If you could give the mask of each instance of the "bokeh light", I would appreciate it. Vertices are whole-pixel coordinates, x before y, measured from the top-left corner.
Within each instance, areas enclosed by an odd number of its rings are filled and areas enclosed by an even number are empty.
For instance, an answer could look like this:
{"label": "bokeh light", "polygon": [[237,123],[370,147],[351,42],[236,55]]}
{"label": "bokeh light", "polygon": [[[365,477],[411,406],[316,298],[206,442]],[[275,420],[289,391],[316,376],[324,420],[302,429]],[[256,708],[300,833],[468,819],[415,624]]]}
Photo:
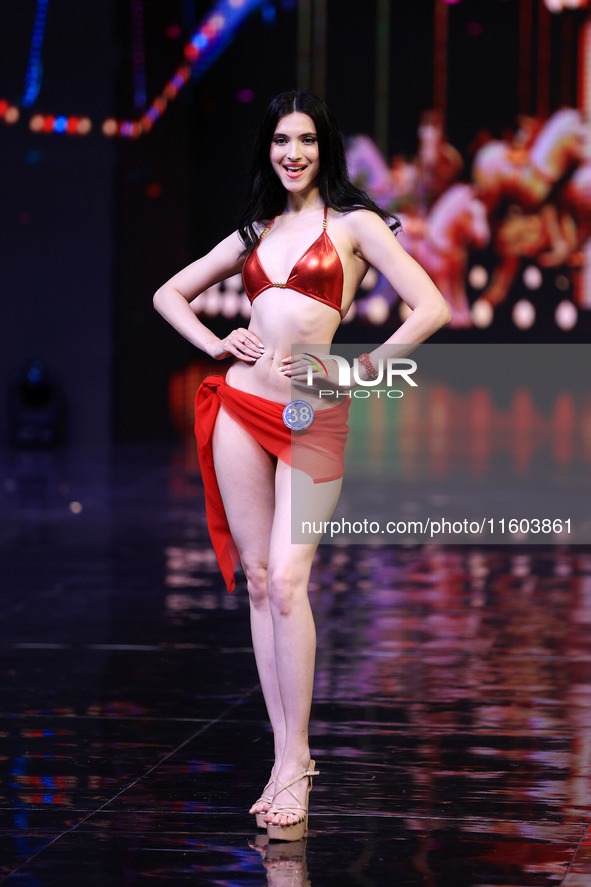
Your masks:
{"label": "bokeh light", "polygon": [[570,281],[568,277],[564,274],[558,274],[555,279],[555,284],[556,288],[562,291],[567,291],[570,287]]}
{"label": "bokeh light", "polygon": [[542,273],[538,267],[534,265],[528,265],[523,272],[523,281],[526,287],[531,290],[539,289],[543,281]]}
{"label": "bokeh light", "polygon": [[116,120],[112,118],[107,118],[103,123],[102,127],[102,131],[104,135],[109,137],[114,136],[117,134],[118,125]]}
{"label": "bokeh light", "polygon": [[512,313],[512,318],[515,325],[520,329],[525,330],[531,328],[536,318],[536,312],[532,303],[526,299],[521,299],[514,305]]}
{"label": "bokeh light", "polygon": [[389,316],[390,308],[388,301],[382,296],[377,295],[367,299],[365,303],[366,307],[366,317],[372,324],[379,325],[385,323]]}
{"label": "bokeh light", "polygon": [[468,281],[471,287],[476,290],[482,290],[487,284],[489,279],[489,275],[486,269],[480,265],[474,265],[470,270],[468,274]]}
{"label": "bokeh light", "polygon": [[234,290],[227,290],[222,297],[222,302],[221,315],[229,319],[236,317],[240,312],[240,298]]}
{"label": "bokeh light", "polygon": [[564,331],[568,331],[574,328],[578,320],[578,312],[576,307],[570,300],[564,300],[560,302],[556,308],[554,316],[557,326]]}
{"label": "bokeh light", "polygon": [[378,273],[374,268],[370,267],[366,273],[362,281],[361,280],[360,288],[365,291],[369,292],[373,290],[377,284],[378,280]]}
{"label": "bokeh light", "polygon": [[474,325],[478,328],[483,329],[488,327],[492,323],[494,316],[494,311],[492,305],[485,299],[479,299],[472,305],[471,314]]}

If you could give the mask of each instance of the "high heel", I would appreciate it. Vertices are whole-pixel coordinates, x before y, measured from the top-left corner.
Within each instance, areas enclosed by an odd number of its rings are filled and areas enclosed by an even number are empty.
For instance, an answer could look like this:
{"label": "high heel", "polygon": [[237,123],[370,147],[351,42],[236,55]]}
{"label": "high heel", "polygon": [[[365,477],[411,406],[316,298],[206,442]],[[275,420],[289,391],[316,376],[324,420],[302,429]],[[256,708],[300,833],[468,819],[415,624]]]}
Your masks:
{"label": "high heel", "polygon": [[[309,796],[312,786],[312,777],[320,774],[315,769],[315,762],[311,759],[308,768],[286,783],[276,778],[276,782],[280,787],[276,793],[267,815],[283,814],[298,818],[296,822],[286,825],[275,825],[266,821],[267,833],[269,838],[274,840],[297,841],[305,837],[308,832],[308,806]],[[305,791],[305,805],[301,804],[297,796],[290,787],[304,778],[308,779]],[[295,804],[278,806],[274,802],[275,798],[283,791],[288,791],[294,799]]]}
{"label": "high heel", "polygon": [[261,796],[253,805],[254,806],[262,803],[270,805],[267,810],[255,813],[256,824],[259,829],[267,829],[267,823],[264,818],[266,815],[273,801],[273,796],[269,794],[266,794],[267,790],[275,783],[276,779],[273,768],[271,773],[271,777],[269,781],[266,785]]}

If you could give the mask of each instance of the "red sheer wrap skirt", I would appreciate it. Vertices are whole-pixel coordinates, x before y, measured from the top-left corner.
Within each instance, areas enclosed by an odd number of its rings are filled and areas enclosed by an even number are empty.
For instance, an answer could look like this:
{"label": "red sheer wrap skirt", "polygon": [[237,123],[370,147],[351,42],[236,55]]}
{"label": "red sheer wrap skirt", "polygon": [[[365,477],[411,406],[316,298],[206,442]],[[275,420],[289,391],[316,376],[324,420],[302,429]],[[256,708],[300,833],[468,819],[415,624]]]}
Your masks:
{"label": "red sheer wrap skirt", "polygon": [[309,428],[302,431],[291,431],[283,421],[284,404],[262,398],[227,385],[224,376],[211,376],[204,380],[197,392],[195,406],[195,431],[199,459],[204,487],[208,529],[220,568],[229,592],[235,587],[234,571],[239,561],[239,555],[230,530],[218,485],[213,461],[212,436],[220,406],[269,453],[286,463],[310,476],[316,484],[341,478],[344,470],[343,455],[348,432],[347,422],[350,398],[345,398],[335,406],[315,411],[314,419]]}

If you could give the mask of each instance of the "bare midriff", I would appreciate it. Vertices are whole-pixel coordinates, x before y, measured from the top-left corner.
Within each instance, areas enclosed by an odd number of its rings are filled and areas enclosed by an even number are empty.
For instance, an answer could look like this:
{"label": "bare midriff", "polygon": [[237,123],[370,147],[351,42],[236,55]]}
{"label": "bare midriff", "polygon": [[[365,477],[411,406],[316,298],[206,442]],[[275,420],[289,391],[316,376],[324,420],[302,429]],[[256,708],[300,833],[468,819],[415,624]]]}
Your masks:
{"label": "bare midriff", "polygon": [[[289,403],[293,398],[291,379],[280,372],[283,359],[291,354],[293,346],[323,346],[326,353],[341,319],[337,310],[290,289],[273,287],[261,293],[253,303],[251,317],[248,329],[258,337],[265,347],[264,353],[253,364],[238,360],[229,369],[226,377],[227,383],[231,386],[280,403]],[[328,406],[329,402],[323,402],[321,406]]]}

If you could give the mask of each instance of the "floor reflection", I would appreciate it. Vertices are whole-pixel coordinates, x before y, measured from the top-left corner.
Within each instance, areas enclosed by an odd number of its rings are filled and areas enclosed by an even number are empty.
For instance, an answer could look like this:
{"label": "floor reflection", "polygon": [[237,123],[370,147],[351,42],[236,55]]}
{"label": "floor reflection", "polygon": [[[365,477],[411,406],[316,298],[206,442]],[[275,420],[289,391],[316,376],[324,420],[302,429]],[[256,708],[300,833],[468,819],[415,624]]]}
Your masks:
{"label": "floor reflection", "polygon": [[321,546],[314,567],[310,591],[318,628],[317,680],[311,732],[312,749],[320,771],[311,796],[310,836],[294,845],[266,841],[246,812],[266,778],[272,747],[251,652],[244,587],[225,593],[206,537],[199,480],[186,451],[119,450],[114,453],[4,460],[0,538],[3,565],[0,706],[0,874],[11,883],[90,887],[149,882],[289,887],[398,884],[437,887],[479,885],[580,887],[591,874],[591,551],[583,547]]}
{"label": "floor reflection", "polygon": [[266,835],[260,834],[249,840],[249,845],[259,853],[266,873],[266,884],[270,887],[310,887],[306,858],[306,839],[294,842],[284,842],[270,841]]}

